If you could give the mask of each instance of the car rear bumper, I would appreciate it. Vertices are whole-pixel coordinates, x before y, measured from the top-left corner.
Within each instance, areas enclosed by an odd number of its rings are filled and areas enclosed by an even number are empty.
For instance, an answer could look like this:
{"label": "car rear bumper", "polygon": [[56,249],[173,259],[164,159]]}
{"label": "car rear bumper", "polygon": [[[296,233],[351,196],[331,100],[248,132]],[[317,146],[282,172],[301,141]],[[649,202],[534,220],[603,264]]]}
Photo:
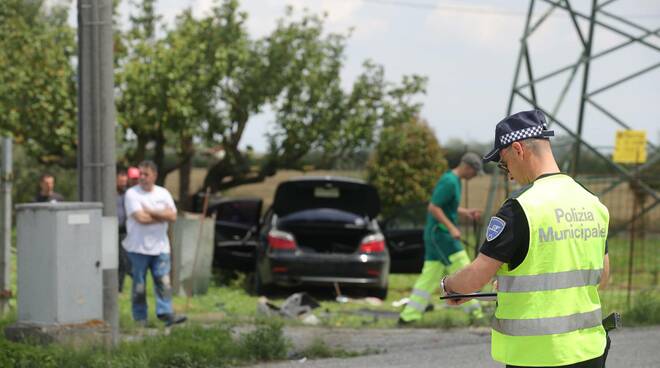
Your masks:
{"label": "car rear bumper", "polygon": [[271,275],[270,282],[278,284],[313,284],[324,285],[336,283],[358,285],[362,286],[383,288],[387,286],[387,282],[389,270],[389,257],[386,253],[380,254],[317,254],[295,253],[272,253],[268,255],[265,263],[267,274]]}

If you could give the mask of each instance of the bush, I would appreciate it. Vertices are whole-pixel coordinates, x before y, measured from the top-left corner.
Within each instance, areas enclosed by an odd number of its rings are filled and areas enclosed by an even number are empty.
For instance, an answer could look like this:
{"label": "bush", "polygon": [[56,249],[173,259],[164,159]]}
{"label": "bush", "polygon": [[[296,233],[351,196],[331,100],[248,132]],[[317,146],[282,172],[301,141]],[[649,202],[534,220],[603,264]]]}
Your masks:
{"label": "bush", "polygon": [[66,201],[73,201],[77,200],[77,173],[75,168],[64,168],[56,166],[41,164],[35,159],[27,155],[23,147],[14,143],[13,150],[13,180],[12,197],[15,204],[32,202],[40,190],[39,183],[41,175],[47,172],[51,174],[55,177],[55,191],[63,195]]}
{"label": "bush", "polygon": [[625,312],[622,318],[623,325],[643,325],[660,324],[660,293],[656,290],[650,290],[640,293],[635,299],[633,306]]}
{"label": "bush", "polygon": [[389,216],[395,210],[404,205],[421,202],[427,202],[435,184],[440,176],[447,168],[447,163],[434,133],[427,123],[418,119],[413,119],[408,123],[383,129],[374,152],[367,165],[367,180],[378,189],[380,195],[383,216]]}
{"label": "bush", "polygon": [[263,361],[283,359],[286,357],[287,349],[289,344],[283,335],[282,328],[282,323],[277,321],[260,321],[255,331],[242,335],[239,343],[244,352],[246,360],[252,360]]}

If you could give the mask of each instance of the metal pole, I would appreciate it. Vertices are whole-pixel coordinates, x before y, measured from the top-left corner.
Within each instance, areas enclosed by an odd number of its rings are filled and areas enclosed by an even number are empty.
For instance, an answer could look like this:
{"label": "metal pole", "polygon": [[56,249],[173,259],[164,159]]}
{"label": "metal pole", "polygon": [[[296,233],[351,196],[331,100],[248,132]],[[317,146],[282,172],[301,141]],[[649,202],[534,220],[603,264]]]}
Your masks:
{"label": "metal pole", "polygon": [[0,218],[1,216],[0,226],[0,316],[4,315],[8,308],[8,300],[11,296],[10,285],[11,245],[12,217],[12,196],[11,198],[13,176],[12,171],[12,139],[9,137],[3,137],[2,142],[2,169],[0,173],[1,183],[1,193]]}
{"label": "metal pole", "polygon": [[[78,95],[79,117],[79,146],[78,151],[79,195],[80,201],[94,201],[103,203],[103,217],[116,217],[116,192],[115,124],[113,66],[112,0],[78,0],[79,72],[79,90]],[[118,281],[117,268],[115,264],[114,268],[103,268],[103,319],[111,326],[113,343],[118,342],[118,308],[117,303]]]}
{"label": "metal pole", "polygon": [[[636,234],[636,223],[638,203],[638,197],[636,194],[636,190],[633,190],[633,199],[632,216],[630,232],[630,246],[629,251],[628,274],[627,297],[627,306],[630,310],[631,306],[632,277],[633,274],[634,260],[634,249]],[[639,151],[637,151],[635,163],[637,169],[639,165],[638,163],[639,159]],[[636,168],[635,179],[637,179],[639,172]],[[632,181],[633,188],[636,188],[636,181]]]}
{"label": "metal pole", "polygon": [[[595,19],[597,8],[597,0],[592,0],[592,8],[589,26],[589,32],[587,41],[584,47],[584,54],[585,62],[581,95],[580,98],[580,105],[578,118],[577,135],[578,138],[575,143],[575,148],[573,164],[571,168],[572,176],[575,177],[579,171],[579,162],[581,143],[586,101],[590,64],[591,51],[593,43]],[[574,16],[573,10],[570,10],[572,16]]]}

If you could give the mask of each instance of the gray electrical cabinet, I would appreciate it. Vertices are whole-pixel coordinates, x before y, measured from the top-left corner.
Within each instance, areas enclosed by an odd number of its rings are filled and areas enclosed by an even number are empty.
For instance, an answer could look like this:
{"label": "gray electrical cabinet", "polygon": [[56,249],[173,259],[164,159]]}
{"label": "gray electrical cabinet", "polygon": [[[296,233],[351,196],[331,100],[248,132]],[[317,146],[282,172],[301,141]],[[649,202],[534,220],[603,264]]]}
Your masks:
{"label": "gray electrical cabinet", "polygon": [[24,322],[42,324],[73,324],[102,319],[102,203],[88,202],[60,202],[16,205],[17,221],[18,300],[18,322]]}

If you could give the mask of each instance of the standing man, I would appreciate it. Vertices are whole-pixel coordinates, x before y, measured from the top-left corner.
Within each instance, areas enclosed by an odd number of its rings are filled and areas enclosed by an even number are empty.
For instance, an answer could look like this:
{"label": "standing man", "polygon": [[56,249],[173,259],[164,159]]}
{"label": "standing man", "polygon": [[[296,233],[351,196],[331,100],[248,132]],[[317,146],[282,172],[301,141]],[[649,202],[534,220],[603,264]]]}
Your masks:
{"label": "standing man", "polygon": [[117,169],[116,182],[117,197],[116,201],[117,207],[118,231],[119,232],[118,236],[119,242],[118,246],[119,250],[118,253],[119,257],[118,262],[118,291],[121,293],[123,289],[124,280],[127,273],[130,274],[130,261],[125,250],[122,245],[121,245],[126,236],[126,222],[125,199],[125,194],[128,184],[128,179],[126,170],[122,169]]}
{"label": "standing man", "polygon": [[[484,161],[495,161],[512,179],[525,186],[510,196],[489,223],[485,241],[477,258],[469,265],[457,273],[442,280],[441,285],[446,293],[470,293],[479,290],[495,275],[498,289],[497,304],[492,330],[492,358],[511,367],[603,367],[606,355],[606,334],[601,322],[601,307],[597,287],[606,285],[609,272],[609,261],[606,245],[609,217],[608,210],[597,198],[570,177],[560,172],[552,153],[549,138],[555,134],[548,130],[544,115],[538,110],[519,112],[504,119],[496,125],[494,149],[484,157]],[[449,301],[449,304],[462,304],[466,299]]]}
{"label": "standing man", "polygon": [[[461,232],[457,227],[459,214],[466,218],[477,220],[480,216],[480,210],[459,207],[461,195],[461,179],[469,180],[482,172],[482,160],[477,154],[469,152],[463,155],[458,166],[442,175],[435,187],[429,204],[424,234],[425,254],[425,261],[422,271],[413,288],[409,301],[400,315],[399,324],[404,324],[420,320],[430,302],[431,296],[438,286],[440,279],[448,272],[453,272],[467,265],[470,261],[466,251],[460,242]],[[465,308],[474,318],[482,318],[481,309],[477,301],[471,301]]]}
{"label": "standing man", "polygon": [[151,161],[144,161],[139,164],[140,173],[139,184],[128,189],[125,198],[127,236],[122,243],[126,250],[131,263],[133,283],[132,294],[132,311],[134,320],[141,325],[146,325],[147,316],[146,283],[147,270],[151,270],[152,277],[155,285],[156,299],[156,313],[158,318],[165,322],[166,326],[184,322],[187,317],[175,315],[172,308],[172,294],[170,278],[170,244],[167,234],[168,224],[176,220],[177,212],[173,199],[170,194],[165,188],[155,185],[157,177],[157,166]]}
{"label": "standing man", "polygon": [[35,197],[34,202],[48,202],[52,203],[59,202],[63,201],[64,199],[62,195],[54,191],[55,183],[55,179],[53,175],[49,173],[44,173],[40,178],[40,191]]}

